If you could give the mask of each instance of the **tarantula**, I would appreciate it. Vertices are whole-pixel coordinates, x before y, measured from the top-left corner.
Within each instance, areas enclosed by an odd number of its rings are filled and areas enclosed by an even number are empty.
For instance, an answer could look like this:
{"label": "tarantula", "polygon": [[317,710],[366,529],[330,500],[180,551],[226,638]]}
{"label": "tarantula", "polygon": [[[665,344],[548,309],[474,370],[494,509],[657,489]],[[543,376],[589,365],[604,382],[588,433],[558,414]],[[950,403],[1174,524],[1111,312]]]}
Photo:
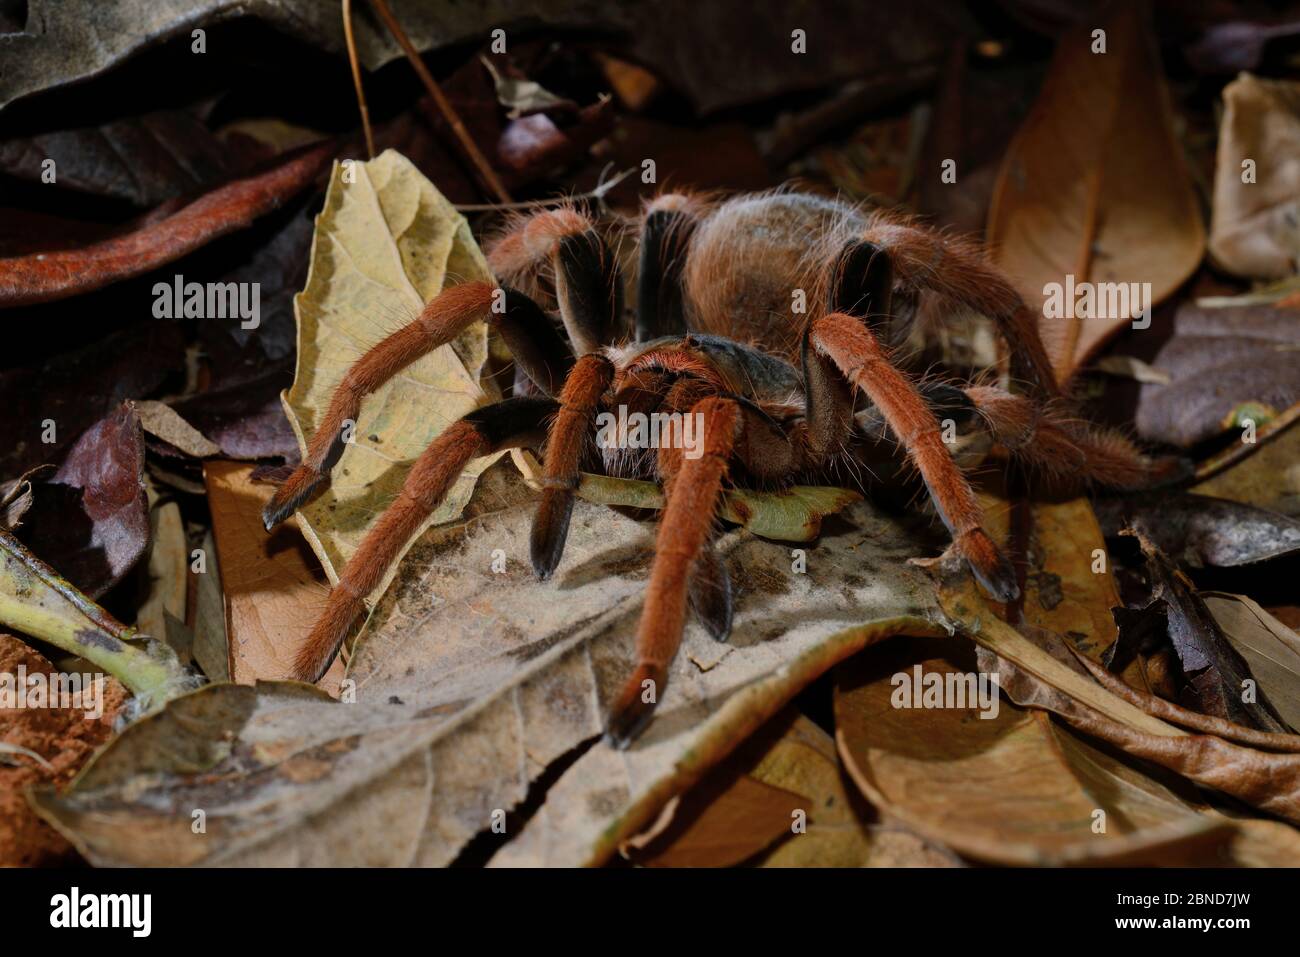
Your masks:
{"label": "tarantula", "polygon": [[[294,664],[301,680],[318,681],[388,566],[473,458],[516,446],[542,450],[544,479],[531,534],[531,561],[538,578],[547,579],[561,560],[581,469],[663,481],[666,494],[636,645],[639,663],[607,714],[610,741],[624,747],[648,721],[680,642],[689,606],[715,638],[726,639],[732,619],[727,569],[712,547],[723,485],[772,486],[800,481],[843,484],[879,443],[883,424],[921,478],[958,554],[984,589],[1000,602],[1019,596],[1014,569],[982,527],[976,497],[941,435],[940,415],[965,423],[978,419],[994,440],[1025,464],[1119,487],[1148,482],[1157,467],[1126,440],[1068,417],[1036,327],[1036,317],[978,247],[899,217],[797,192],[773,192],[714,202],[679,193],[659,195],[640,217],[635,325],[631,339],[622,331],[624,286],[617,258],[592,220],[572,205],[521,218],[488,249],[489,265],[504,285],[470,281],[444,289],[408,324],[372,348],[345,373],[297,471],[277,491],[263,514],[268,531],[322,487],[344,450],[344,425],[357,417],[362,398],[411,362],[483,319],[503,338],[517,366],[516,395],[472,411],[446,429],[415,462],[399,495],[349,561]],[[924,299],[948,311],[973,310],[994,319],[1009,347],[1012,373],[1025,393],[915,379],[891,361],[893,335],[913,318]],[[621,407],[642,412],[693,413],[703,425],[702,454],[691,458],[672,443],[652,453],[594,446],[596,413]],[[795,289],[806,292],[807,316],[791,313]],[[537,302],[558,311],[558,324]]]}

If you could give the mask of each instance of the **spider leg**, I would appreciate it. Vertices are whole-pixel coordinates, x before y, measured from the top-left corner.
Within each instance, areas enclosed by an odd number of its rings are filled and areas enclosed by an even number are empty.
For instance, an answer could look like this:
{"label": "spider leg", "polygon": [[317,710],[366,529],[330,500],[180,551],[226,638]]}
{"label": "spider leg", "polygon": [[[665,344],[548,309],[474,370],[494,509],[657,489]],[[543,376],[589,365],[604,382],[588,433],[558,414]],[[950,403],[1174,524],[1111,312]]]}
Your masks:
{"label": "spider leg", "polygon": [[640,237],[635,338],[639,344],[659,338],[682,335],[687,331],[682,278],[689,240],[697,220],[694,201],[689,197],[679,194],[665,194],[656,198],[648,207],[642,223]]}
{"label": "spider leg", "polygon": [[460,418],[434,440],[415,462],[397,498],[362,541],[330,593],[325,608],[294,660],[295,677],[313,683],[321,678],[338,651],[353,621],[364,607],[364,598],[375,588],[404,545],[440,503],[470,460],[505,448],[540,446],[545,434],[545,422],[558,409],[555,400],[542,397],[517,397],[479,408]]}
{"label": "spider leg", "polygon": [[688,601],[688,576],[697,565],[700,554],[709,544],[723,483],[743,420],[739,404],[729,398],[709,397],[697,404],[691,412],[700,414],[704,433],[699,457],[685,457],[680,449],[661,448],[661,459],[681,460],[667,487],[667,500],[657,532],[654,561],[636,639],[638,663],[632,676],[611,705],[606,726],[607,735],[616,746],[625,747],[648,720],[666,684],[668,668],[680,644]]}
{"label": "spider leg", "polygon": [[617,258],[585,215],[571,205],[535,213],[517,222],[514,227],[489,245],[488,260],[495,274],[531,293],[540,292],[539,276],[547,266],[553,275],[556,304],[573,350],[578,356],[594,352],[614,340],[623,309],[623,281]]}
{"label": "spider leg", "polygon": [[999,601],[1012,601],[1019,593],[1014,570],[982,527],[980,508],[971,488],[943,442],[939,423],[912,381],[890,363],[883,347],[858,318],[837,312],[812,322],[809,332],[809,354],[834,365],[851,384],[865,392],[879,410],[921,474],[941,519],[952,534],[957,550],[967,562],[980,584]]}
{"label": "spider leg", "polygon": [[613,379],[614,367],[611,361],[596,352],[579,357],[564,385],[559,399],[558,412],[550,428],[543,469],[543,490],[531,530],[530,553],[534,570],[539,579],[546,580],[558,564],[563,551],[572,512],[582,456],[592,432],[593,420],[601,400]]}
{"label": "spider leg", "polygon": [[730,634],[733,618],[733,591],[730,576],[725,563],[709,538],[701,547],[691,571],[688,588],[688,604],[694,615],[716,641],[726,641]]}
{"label": "spider leg", "polygon": [[1191,464],[1175,456],[1148,457],[1123,435],[1071,416],[1057,404],[1040,405],[1022,396],[1013,395],[995,387],[973,386],[964,390],[987,424],[994,440],[1003,446],[1016,458],[1049,477],[1066,481],[1071,485],[1093,484],[1121,489],[1138,489],[1186,478]]}
{"label": "spider leg", "polygon": [[[886,214],[878,214],[861,239],[866,244],[884,249],[889,253],[900,285],[910,293],[932,291],[950,302],[986,315],[996,322],[1011,352],[1013,376],[1025,381],[1039,397],[1053,397],[1061,394],[1054,370],[1038,330],[1038,318],[1005,276],[987,260],[984,253],[977,245],[943,233],[917,227]],[[831,311],[853,311],[833,304]]]}
{"label": "spider leg", "polygon": [[[418,317],[371,348],[349,369],[333,393],[328,409],[314,432],[301,464],[281,486],[264,509],[263,520],[268,531],[288,517],[329,479],[329,473],[344,451],[348,423],[355,424],[363,398],[419,358],[453,339],[474,321],[485,319],[497,327],[526,373],[544,390],[558,388],[573,360],[559,335],[531,299],[516,290],[504,289],[501,298],[492,284],[485,282],[467,282],[444,290],[424,307]],[[494,302],[502,302],[503,312],[494,312]]]}

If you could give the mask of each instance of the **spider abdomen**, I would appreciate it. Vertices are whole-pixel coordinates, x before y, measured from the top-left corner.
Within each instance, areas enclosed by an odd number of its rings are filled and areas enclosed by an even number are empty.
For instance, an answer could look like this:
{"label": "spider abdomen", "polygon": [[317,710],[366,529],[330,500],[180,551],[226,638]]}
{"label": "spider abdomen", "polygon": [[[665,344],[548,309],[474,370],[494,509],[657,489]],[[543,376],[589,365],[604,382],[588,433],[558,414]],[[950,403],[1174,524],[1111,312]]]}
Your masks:
{"label": "spider abdomen", "polygon": [[721,204],[698,226],[692,238],[684,275],[689,328],[754,344],[771,353],[792,359],[796,356],[800,333],[809,313],[818,310],[826,265],[845,243],[863,234],[869,221],[859,210],[842,202],[810,194],[779,192],[737,197]]}

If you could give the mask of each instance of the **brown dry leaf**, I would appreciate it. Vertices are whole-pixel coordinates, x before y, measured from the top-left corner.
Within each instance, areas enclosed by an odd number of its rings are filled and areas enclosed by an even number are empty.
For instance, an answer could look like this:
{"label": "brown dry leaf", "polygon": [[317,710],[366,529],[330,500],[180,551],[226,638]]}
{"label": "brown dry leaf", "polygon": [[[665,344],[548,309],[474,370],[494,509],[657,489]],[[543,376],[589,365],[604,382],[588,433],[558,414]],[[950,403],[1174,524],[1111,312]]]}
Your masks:
{"label": "brown dry leaf", "polygon": [[1259,507],[1300,519],[1300,423],[1292,425],[1251,451],[1247,457],[1201,482],[1192,489],[1196,493]]}
{"label": "brown dry leaf", "polygon": [[960,858],[896,823],[876,823],[869,807],[846,791],[834,741],[828,733],[792,708],[787,708],[742,744],[691,790],[669,804],[661,820],[633,841],[635,848],[624,850],[624,856],[643,866],[719,866],[747,861],[761,867],[960,866]]}
{"label": "brown dry leaf", "polygon": [[194,595],[193,640],[192,649],[194,660],[211,681],[230,681],[230,658],[225,616],[219,557],[212,531],[208,529],[201,547],[206,557],[206,569],[204,574],[198,575]]}
{"label": "brown dry leaf", "polygon": [[[951,578],[940,589],[940,602],[960,629],[986,650],[1003,659],[997,665],[1002,687],[1020,705],[1050,710],[1066,719],[1074,728],[1114,746],[1121,753],[1138,758],[1292,822],[1300,822],[1300,754],[1270,752],[1244,747],[1208,734],[1190,734],[1144,712],[1098,685],[1087,685],[1083,676],[1063,663],[1068,654],[1063,646],[1054,654],[992,616],[980,595],[967,583]],[[1061,642],[1060,638],[1040,629],[1039,639]],[[1082,672],[1083,665],[1072,662]]]}
{"label": "brown dry leaf", "polygon": [[169,638],[177,634],[175,625],[169,628],[168,620],[183,624],[186,620],[189,561],[188,546],[179,504],[172,500],[161,500],[151,482],[148,489],[150,504],[149,518],[151,543],[147,566],[149,589],[137,613],[136,626],[140,632],[171,643],[184,663],[190,659],[190,648],[178,648]]}
{"label": "brown dry leaf", "polygon": [[[355,648],[349,671],[352,703],[332,702],[298,684],[214,685],[181,699],[161,715],[130,727],[67,794],[40,797],[41,810],[95,863],[290,863],[447,864],[479,834],[497,863],[599,864],[783,706],[801,686],[867,644],[889,634],[939,634],[932,582],[906,559],[918,553],[914,530],[861,502],[806,552],[807,574],[795,573],[789,547],[733,532],[720,543],[739,593],[730,653],[706,673],[690,662],[691,654],[716,645],[700,625],[690,624],[653,722],[629,750],[615,751],[600,738],[603,706],[621,689],[634,661],[634,634],[649,567],[652,526],[592,503],[576,502],[564,560],[552,580],[538,584],[529,568],[528,543],[535,498],[508,462],[485,472],[462,521],[429,529],[413,549]],[[495,811],[508,812],[524,803],[538,777],[564,759],[536,812],[502,836],[489,833]],[[190,813],[196,804],[207,810],[207,834],[193,834]]]}
{"label": "brown dry leaf", "polygon": [[[261,511],[274,490],[270,485],[250,481],[254,465],[220,460],[207,462],[204,471],[219,565],[225,594],[225,629],[228,639],[230,680],[241,683],[289,677],[292,673],[292,658],[324,605],[327,584],[318,563],[292,525],[268,537],[261,523]],[[322,680],[322,687],[336,691],[344,666],[336,660]]]}
{"label": "brown dry leaf", "polygon": [[1205,591],[1202,598],[1229,641],[1249,665],[1252,676],[1258,681],[1261,690],[1291,729],[1300,729],[1300,636],[1247,596]]}
{"label": "brown dry leaf", "polygon": [[[1066,284],[1069,275],[1078,283],[1151,283],[1151,305],[1167,297],[1191,274],[1204,256],[1205,238],[1197,197],[1173,129],[1172,114],[1158,56],[1137,6],[1117,3],[1104,23],[1106,52],[1094,53],[1093,23],[1063,36],[1037,102],[1007,151],[994,194],[987,233],[1000,265],[1010,273],[1033,310],[1044,304],[1047,284]],[[1060,380],[1064,381],[1131,317],[1122,309],[1117,316],[1106,309],[1101,317],[1044,319],[1039,326]]]}
{"label": "brown dry leaf", "polygon": [[[408,160],[390,149],[369,162],[352,161],[335,166],[322,212],[318,215],[307,286],[294,300],[298,327],[298,358],[294,385],[283,397],[286,412],[303,450],[347,369],[385,335],[409,321],[448,283],[492,278],[464,219]],[[396,497],[413,461],[449,423],[495,396],[490,381],[479,381],[487,353],[487,327],[479,322],[450,345],[434,349],[364,399],[352,441],[333,470],[331,486],[298,511],[299,525],[332,582],[380,515]],[[494,460],[490,457],[474,461],[423,527],[456,518],[469,498],[479,474]],[[380,586],[392,580],[396,564]]]}
{"label": "brown dry leaf", "polygon": [[162,402],[147,400],[135,403],[143,429],[148,433],[167,442],[183,452],[197,458],[211,457],[220,454],[221,448],[206,437],[171,407]]}
{"label": "brown dry leaf", "polygon": [[[1223,821],[1206,818],[1173,792],[1053,724],[1046,715],[1018,707],[1004,698],[992,718],[982,717],[979,707],[902,708],[892,704],[898,690],[897,674],[911,679],[918,664],[925,675],[975,671],[977,667],[970,646],[957,639],[883,643],[838,670],[835,701],[837,737],[844,764],[870,801],[926,836],[980,861],[1005,864],[1162,863],[1182,844],[1221,846],[1217,833],[1232,831]],[[1098,811],[1104,812],[1105,832],[1097,832]]]}
{"label": "brown dry leaf", "polygon": [[[1223,89],[1224,110],[1219,134],[1209,249],[1214,260],[1229,272],[1250,278],[1273,279],[1295,274],[1300,251],[1300,171],[1293,159],[1300,151],[1300,82],[1263,79],[1245,72]],[[1250,162],[1252,174],[1247,181],[1246,162]]]}

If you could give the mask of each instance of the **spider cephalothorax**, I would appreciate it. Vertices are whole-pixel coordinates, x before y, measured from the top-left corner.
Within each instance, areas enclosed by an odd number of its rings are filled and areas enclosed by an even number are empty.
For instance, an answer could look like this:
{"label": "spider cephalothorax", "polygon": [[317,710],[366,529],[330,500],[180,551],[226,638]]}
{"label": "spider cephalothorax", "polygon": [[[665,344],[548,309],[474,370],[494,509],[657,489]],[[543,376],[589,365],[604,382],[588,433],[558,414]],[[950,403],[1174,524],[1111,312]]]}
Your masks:
{"label": "spider cephalothorax", "polygon": [[[533,525],[531,559],[538,577],[547,578],[560,562],[581,469],[660,480],[667,492],[637,642],[639,665],[610,711],[607,728],[613,741],[626,744],[649,716],[676,651],[689,607],[720,640],[730,629],[731,601],[726,569],[712,548],[718,502],[726,483],[774,486],[794,482],[844,482],[888,445],[902,448],[921,478],[958,554],[987,592],[1005,602],[1019,594],[1013,569],[983,528],[977,501],[940,428],[940,419],[980,424],[988,436],[1030,466],[1113,485],[1135,486],[1148,480],[1152,466],[1130,443],[1066,416],[1030,309],[976,247],[899,218],[800,193],[781,192],[739,197],[716,205],[675,193],[650,202],[639,226],[636,324],[624,332],[622,275],[616,258],[587,216],[569,207],[534,214],[517,223],[489,249],[489,262],[504,284],[504,309],[493,309],[500,291],[488,282],[470,282],[448,288],[424,307],[419,317],[366,352],[341,381],[300,465],[264,512],[268,529],[285,518],[325,482],[343,450],[344,424],[356,418],[362,398],[414,359],[451,340],[474,321],[487,320],[509,347],[518,369],[515,396],[473,411],[444,431],[414,464],[400,494],[351,558],[295,664],[299,677],[313,682],[324,672],[383,573],[472,459],[504,448],[529,447],[543,451],[543,489]],[[997,388],[916,381],[892,362],[889,345],[927,298],[942,311],[975,310],[992,318],[1004,334],[1023,396]],[[649,450],[595,442],[597,418],[614,413],[694,417],[696,443],[664,442]],[[806,314],[791,308],[802,297]]]}

